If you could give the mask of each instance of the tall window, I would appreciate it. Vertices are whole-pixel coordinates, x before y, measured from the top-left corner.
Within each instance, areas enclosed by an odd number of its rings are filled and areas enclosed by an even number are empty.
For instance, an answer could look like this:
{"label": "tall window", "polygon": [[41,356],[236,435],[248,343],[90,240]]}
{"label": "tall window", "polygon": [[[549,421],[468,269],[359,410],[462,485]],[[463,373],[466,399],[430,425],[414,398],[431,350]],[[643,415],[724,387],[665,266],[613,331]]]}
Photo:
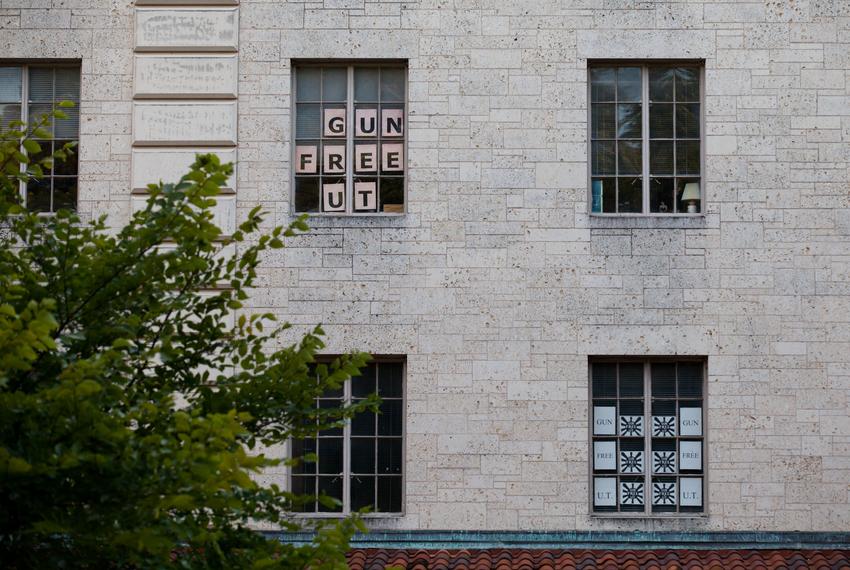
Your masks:
{"label": "tall window", "polygon": [[637,515],[699,514],[704,511],[704,360],[675,360],[623,361],[597,360],[591,362],[592,422],[591,429],[592,508],[595,513],[631,513]]}
{"label": "tall window", "polygon": [[309,513],[349,513],[367,507],[374,513],[398,513],[402,512],[404,387],[403,382],[403,361],[380,361],[367,365],[361,376],[352,378],[339,390],[326,394],[316,402],[317,407],[337,407],[344,402],[357,402],[377,392],[382,400],[379,413],[367,412],[359,414],[343,427],[324,430],[315,438],[292,441],[292,456],[299,457],[314,453],[316,461],[302,461],[292,469],[291,488],[294,493],[313,496],[324,494],[339,500],[343,505],[336,509],[329,508],[316,501],[307,503],[302,510]]}
{"label": "tall window", "polygon": [[[78,141],[79,135],[80,68],[76,67],[32,64],[28,65],[0,66],[0,112],[4,129],[13,120],[34,121],[56,109],[60,101],[71,101],[75,103],[75,107],[61,109],[69,118],[52,120],[52,126],[47,129],[52,135],[52,139],[38,141],[43,150],[36,160],[48,156],[68,142]],[[43,212],[54,212],[60,209],[75,209],[77,201],[78,164],[77,151],[63,161],[56,161],[52,169],[48,169],[42,179],[29,181],[21,187],[25,205],[32,211]]]}
{"label": "tall window", "polygon": [[405,201],[406,68],[398,64],[365,64],[298,65],[294,67],[295,106],[293,162],[295,211],[337,214],[352,214],[403,213]]}
{"label": "tall window", "polygon": [[632,65],[597,65],[590,67],[591,212],[599,214],[671,214],[702,212],[701,153],[701,87],[702,67],[697,65]]}

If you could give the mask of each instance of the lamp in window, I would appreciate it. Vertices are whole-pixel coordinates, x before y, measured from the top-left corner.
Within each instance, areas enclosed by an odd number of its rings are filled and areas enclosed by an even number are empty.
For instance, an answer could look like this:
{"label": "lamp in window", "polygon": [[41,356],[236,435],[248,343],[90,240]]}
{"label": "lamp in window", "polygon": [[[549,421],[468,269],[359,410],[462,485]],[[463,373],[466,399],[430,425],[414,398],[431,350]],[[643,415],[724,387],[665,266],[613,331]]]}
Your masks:
{"label": "lamp in window", "polygon": [[698,203],[700,200],[700,188],[698,182],[691,182],[685,184],[682,195],[681,200],[687,204],[687,213],[698,213]]}

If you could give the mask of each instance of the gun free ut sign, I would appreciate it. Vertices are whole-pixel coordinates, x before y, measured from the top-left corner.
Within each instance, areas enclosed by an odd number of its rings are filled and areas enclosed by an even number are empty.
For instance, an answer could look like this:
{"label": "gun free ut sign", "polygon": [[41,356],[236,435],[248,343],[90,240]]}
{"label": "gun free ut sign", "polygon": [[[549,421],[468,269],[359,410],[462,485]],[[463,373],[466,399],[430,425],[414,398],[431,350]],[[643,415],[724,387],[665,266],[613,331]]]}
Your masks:
{"label": "gun free ut sign", "polygon": [[[379,204],[379,182],[382,177],[403,175],[404,169],[404,110],[394,108],[358,108],[354,110],[354,117],[347,117],[347,108],[341,107],[322,109],[322,140],[312,144],[296,144],[294,160],[295,176],[319,176],[321,187],[321,212],[348,212],[347,200],[351,200],[351,212],[377,212]],[[353,119],[354,137],[349,136],[351,123],[348,119]]]}

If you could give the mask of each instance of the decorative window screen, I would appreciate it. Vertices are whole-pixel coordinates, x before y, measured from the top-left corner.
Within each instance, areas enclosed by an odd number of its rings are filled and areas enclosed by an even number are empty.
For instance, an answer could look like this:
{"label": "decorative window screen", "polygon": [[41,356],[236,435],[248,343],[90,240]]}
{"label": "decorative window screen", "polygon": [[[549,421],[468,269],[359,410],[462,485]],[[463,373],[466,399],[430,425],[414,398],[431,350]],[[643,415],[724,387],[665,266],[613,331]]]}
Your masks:
{"label": "decorative window screen", "polygon": [[[688,205],[692,203],[691,213],[702,211],[701,170],[701,99],[702,66],[661,64],[643,65],[632,64],[623,66],[595,65],[590,68],[591,212],[601,214],[666,214],[689,213]],[[683,194],[687,183],[697,183],[699,199]]]}
{"label": "decorative window screen", "polygon": [[344,402],[357,402],[376,392],[382,399],[378,414],[371,412],[359,414],[343,427],[323,430],[316,438],[292,441],[292,457],[303,457],[307,454],[315,454],[316,461],[301,460],[292,470],[291,488],[294,493],[313,496],[323,494],[338,499],[342,504],[338,509],[331,509],[316,501],[308,503],[302,510],[309,513],[340,513],[345,514],[367,508],[374,513],[398,513],[402,511],[404,390],[403,383],[403,361],[369,363],[361,375],[348,380],[342,388],[317,400],[317,407],[337,407]]}
{"label": "decorative window screen", "polygon": [[403,213],[405,203],[406,67],[397,64],[327,65],[295,65],[295,140],[293,158],[295,211],[341,214]]}
{"label": "decorative window screen", "polygon": [[701,513],[704,509],[704,361],[684,360],[683,361],[595,361],[591,363],[591,384],[592,398],[591,421],[592,509],[597,513],[673,514]]}
{"label": "decorative window screen", "polygon": [[[43,151],[33,159],[39,160],[59,149],[68,142],[78,141],[79,132],[80,67],[34,65],[0,66],[0,112],[3,128],[8,128],[9,122],[13,120],[32,122],[53,111],[61,101],[72,101],[75,105],[71,108],[62,108],[67,119],[51,119],[52,125],[45,129],[52,134],[53,139],[37,140]],[[22,196],[28,209],[39,212],[54,212],[60,209],[77,209],[78,160],[76,151],[64,161],[56,161],[52,169],[47,169],[40,180],[32,180],[22,185]]]}

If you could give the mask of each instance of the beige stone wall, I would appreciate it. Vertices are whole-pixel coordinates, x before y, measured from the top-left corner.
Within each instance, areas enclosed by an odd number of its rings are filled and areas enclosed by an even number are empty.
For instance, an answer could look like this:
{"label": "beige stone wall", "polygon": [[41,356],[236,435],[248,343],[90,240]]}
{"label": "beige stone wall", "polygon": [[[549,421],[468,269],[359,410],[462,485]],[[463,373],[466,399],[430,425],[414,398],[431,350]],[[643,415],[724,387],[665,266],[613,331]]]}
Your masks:
{"label": "beige stone wall", "polygon": [[[329,352],[357,349],[408,356],[406,514],[374,526],[410,529],[700,529],[849,530],[850,511],[850,4],[842,0],[747,2],[600,0],[480,0],[380,2],[348,0],[315,2],[242,0],[239,9],[237,218],[259,203],[271,212],[269,223],[286,223],[290,218],[290,62],[292,58],[407,58],[409,63],[408,214],[393,218],[315,218],[312,232],[267,258],[255,304],[295,323],[294,334],[321,321],[329,335]],[[696,354],[708,356],[708,519],[682,521],[610,521],[590,518],[588,512],[587,356]],[[695,219],[600,219],[587,216],[587,58],[705,58],[706,124],[705,218]],[[83,59],[82,210],[126,215],[130,207],[130,128],[133,68],[132,9],[128,2],[0,0],[0,48],[12,58],[75,56]]]}

